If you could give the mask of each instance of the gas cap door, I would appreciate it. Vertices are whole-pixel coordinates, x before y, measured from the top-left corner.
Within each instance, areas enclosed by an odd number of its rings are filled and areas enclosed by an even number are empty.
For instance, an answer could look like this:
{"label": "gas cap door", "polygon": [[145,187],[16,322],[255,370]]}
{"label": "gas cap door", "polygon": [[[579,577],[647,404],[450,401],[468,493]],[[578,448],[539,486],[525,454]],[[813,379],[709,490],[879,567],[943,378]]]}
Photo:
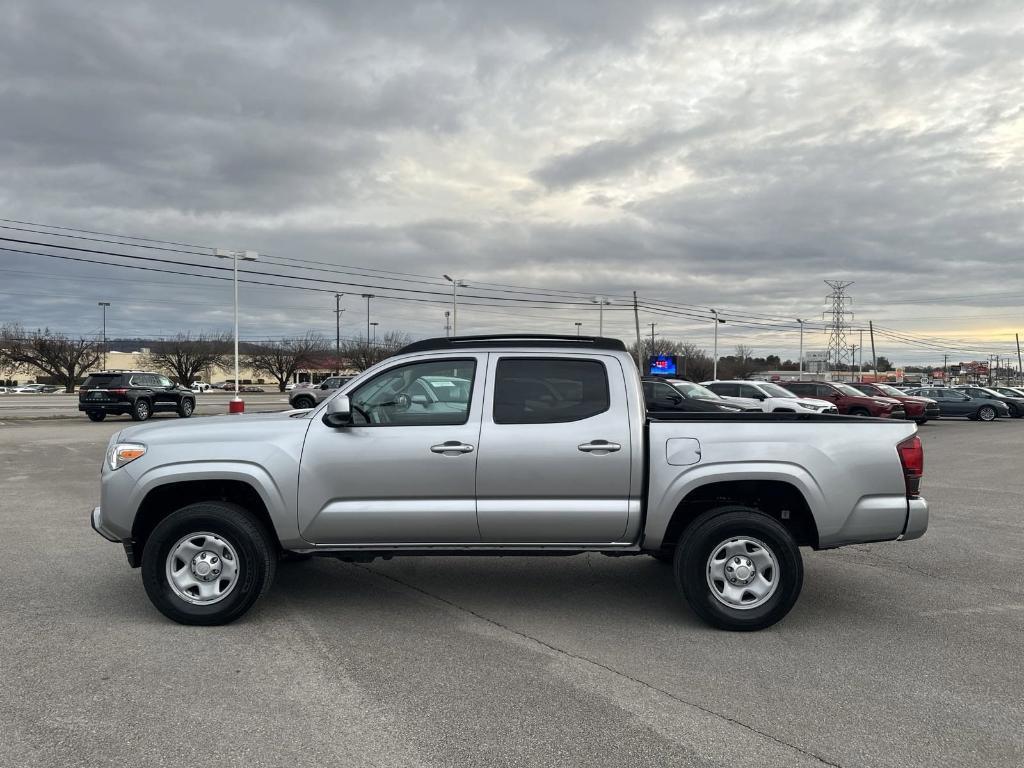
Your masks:
{"label": "gas cap door", "polygon": [[691,438],[671,438],[666,441],[666,455],[667,463],[672,466],[684,466],[698,463],[701,459],[701,448],[698,440]]}

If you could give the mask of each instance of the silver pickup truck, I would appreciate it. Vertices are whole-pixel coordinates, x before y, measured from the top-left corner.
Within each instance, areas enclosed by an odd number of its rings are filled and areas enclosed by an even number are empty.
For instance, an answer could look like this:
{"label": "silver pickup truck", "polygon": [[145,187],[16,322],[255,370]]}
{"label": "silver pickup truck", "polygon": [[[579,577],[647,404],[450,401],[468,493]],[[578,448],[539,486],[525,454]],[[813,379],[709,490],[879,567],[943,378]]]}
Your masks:
{"label": "silver pickup truck", "polygon": [[804,576],[799,546],[824,549],[860,542],[915,539],[926,531],[929,507],[919,493],[924,456],[914,423],[820,414],[692,413],[648,416],[637,369],[621,342],[604,338],[491,336],[420,341],[364,372],[315,409],[271,414],[229,416],[129,427],[111,437],[101,472],[101,505],[92,511],[92,527],[108,540],[122,543],[152,602],[164,615],[185,624],[220,624],[239,618],[270,587],[279,558],[321,555],[359,561],[398,555],[603,553],[610,556],[649,555],[671,564],[678,588],[695,613],[715,627],[753,631],[779,622],[796,602]]}

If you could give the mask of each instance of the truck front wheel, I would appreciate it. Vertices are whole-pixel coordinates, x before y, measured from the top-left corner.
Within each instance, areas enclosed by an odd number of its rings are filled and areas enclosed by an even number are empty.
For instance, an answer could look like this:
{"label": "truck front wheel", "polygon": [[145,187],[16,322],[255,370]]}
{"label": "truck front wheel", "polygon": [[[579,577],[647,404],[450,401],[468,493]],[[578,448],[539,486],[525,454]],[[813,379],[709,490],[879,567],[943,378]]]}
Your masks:
{"label": "truck front wheel", "polygon": [[803,566],[799,549],[793,537],[779,522],[751,508],[740,506],[729,506],[710,510],[693,521],[684,532],[676,549],[674,567],[677,586],[695,613],[706,622],[720,629],[739,631],[759,630],[771,626],[783,618],[795,604],[802,586]]}
{"label": "truck front wheel", "polygon": [[181,624],[196,625],[226,624],[242,616],[270,586],[274,576],[277,558],[276,546],[263,526],[238,505],[218,501],[191,504],[171,514],[158,524],[146,541],[142,558],[142,575],[146,592],[154,606],[167,617]]}

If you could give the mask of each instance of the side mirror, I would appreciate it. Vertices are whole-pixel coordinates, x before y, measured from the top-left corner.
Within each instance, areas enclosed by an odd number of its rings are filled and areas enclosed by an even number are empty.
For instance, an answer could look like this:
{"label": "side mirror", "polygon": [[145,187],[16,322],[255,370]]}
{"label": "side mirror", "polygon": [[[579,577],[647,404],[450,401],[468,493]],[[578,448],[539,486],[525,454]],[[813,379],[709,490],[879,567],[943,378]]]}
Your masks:
{"label": "side mirror", "polygon": [[320,389],[323,390],[327,390],[328,388],[328,384],[325,382],[320,385]]}
{"label": "side mirror", "polygon": [[348,396],[343,395],[339,395],[329,401],[322,419],[327,426],[334,428],[338,428],[348,426],[353,423],[350,400]]}

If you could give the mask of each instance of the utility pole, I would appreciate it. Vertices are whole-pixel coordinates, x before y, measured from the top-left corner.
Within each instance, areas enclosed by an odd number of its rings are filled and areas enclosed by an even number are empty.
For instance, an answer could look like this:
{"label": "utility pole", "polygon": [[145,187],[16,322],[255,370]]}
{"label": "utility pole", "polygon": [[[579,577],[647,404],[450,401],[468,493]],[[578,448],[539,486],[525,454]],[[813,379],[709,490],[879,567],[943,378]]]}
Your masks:
{"label": "utility pole", "polygon": [[850,371],[852,376],[854,370],[854,365],[856,358],[856,352],[857,346],[852,344],[850,348],[851,356]]}
{"label": "utility pole", "polygon": [[367,303],[366,326],[366,340],[368,347],[370,343],[370,300],[376,296],[372,294],[361,294],[362,298],[365,298]]}
{"label": "utility pole", "polygon": [[106,370],[107,361],[106,360],[107,351],[106,330],[106,322],[105,318],[106,314],[106,308],[110,306],[110,302],[98,302],[98,306],[102,307],[102,345],[101,349],[102,355],[102,368]]}
{"label": "utility pole", "polygon": [[335,376],[340,372],[340,316],[345,310],[340,308],[341,294],[337,293],[335,294],[336,302],[336,307],[335,309],[336,319],[335,370]]}
{"label": "utility pole", "polygon": [[713,372],[713,380],[717,380],[718,348],[718,325],[727,322],[724,320],[720,319],[718,310],[712,308],[710,310],[713,314],[715,322],[714,327],[714,349]]}
{"label": "utility pole", "polygon": [[651,353],[654,354],[655,338],[655,329],[656,323],[653,322],[649,324],[651,328],[651,334],[652,348]]}
{"label": "utility pole", "polygon": [[797,317],[796,320],[800,327],[800,339],[799,362],[799,381],[803,381],[804,375],[804,356],[803,343],[804,325],[806,321]]}
{"label": "utility pole", "polygon": [[582,323],[578,321],[574,323],[577,333],[577,338],[579,338],[581,333],[581,329]]}
{"label": "utility pole", "polygon": [[1018,377],[1021,381],[1018,383],[1024,384],[1024,363],[1022,363],[1021,348],[1020,346],[1019,333],[1015,334],[1018,357]]}
{"label": "utility pole", "polygon": [[948,363],[948,353],[944,353],[943,372],[943,383],[945,386],[949,386]]}
{"label": "utility pole", "polygon": [[877,358],[876,354],[874,337],[873,330],[873,321],[869,321],[869,329],[872,353],[872,368],[876,375],[878,373]]}

